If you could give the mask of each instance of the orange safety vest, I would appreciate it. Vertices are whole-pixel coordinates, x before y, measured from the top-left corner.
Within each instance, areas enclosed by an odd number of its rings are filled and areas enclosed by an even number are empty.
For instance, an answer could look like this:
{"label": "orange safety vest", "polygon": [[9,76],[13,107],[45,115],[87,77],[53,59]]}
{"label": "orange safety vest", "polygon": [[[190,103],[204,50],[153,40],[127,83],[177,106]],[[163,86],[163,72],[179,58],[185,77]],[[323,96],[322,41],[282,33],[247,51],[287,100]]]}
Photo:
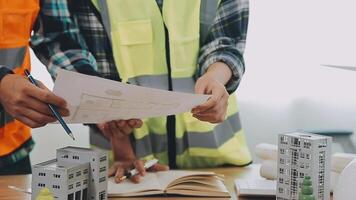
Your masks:
{"label": "orange safety vest", "polygon": [[[0,64],[12,69],[16,74],[23,75],[25,69],[30,69],[29,43],[31,32],[39,11],[40,6],[39,4],[39,0],[0,0]],[[23,144],[31,138],[30,128],[15,119],[5,112],[3,108],[0,108],[0,158],[8,155],[15,151]]]}

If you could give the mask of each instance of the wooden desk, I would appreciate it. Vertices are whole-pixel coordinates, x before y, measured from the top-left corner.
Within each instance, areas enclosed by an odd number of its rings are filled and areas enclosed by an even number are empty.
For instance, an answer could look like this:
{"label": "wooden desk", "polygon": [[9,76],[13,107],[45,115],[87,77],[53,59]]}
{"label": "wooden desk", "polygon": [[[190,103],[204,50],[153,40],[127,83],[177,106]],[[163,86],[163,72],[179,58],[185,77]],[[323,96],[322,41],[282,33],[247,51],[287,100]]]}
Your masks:
{"label": "wooden desk", "polygon": [[[204,169],[204,171],[213,171],[217,173],[225,175],[225,183],[232,196],[232,199],[247,200],[273,200],[276,199],[271,197],[265,198],[260,197],[256,198],[237,198],[237,196],[234,187],[234,181],[236,178],[253,179],[260,179],[259,173],[259,169],[260,165],[254,164],[244,168],[234,167],[218,168],[208,169]],[[8,185],[12,185],[21,188],[26,188],[30,187],[31,181],[31,175],[21,175],[19,176],[0,176],[0,200],[29,200],[31,199],[30,195],[15,191],[8,188]],[[167,197],[162,198],[156,197],[148,197],[142,198],[121,198],[125,200],[141,200],[145,199],[156,200],[168,199],[175,200],[194,200],[199,198],[193,197],[195,198],[179,197],[171,197],[167,198]],[[110,200],[116,200],[120,198],[118,198],[113,198]],[[208,199],[206,198],[200,198],[203,199]],[[209,199],[214,199],[213,197]]]}

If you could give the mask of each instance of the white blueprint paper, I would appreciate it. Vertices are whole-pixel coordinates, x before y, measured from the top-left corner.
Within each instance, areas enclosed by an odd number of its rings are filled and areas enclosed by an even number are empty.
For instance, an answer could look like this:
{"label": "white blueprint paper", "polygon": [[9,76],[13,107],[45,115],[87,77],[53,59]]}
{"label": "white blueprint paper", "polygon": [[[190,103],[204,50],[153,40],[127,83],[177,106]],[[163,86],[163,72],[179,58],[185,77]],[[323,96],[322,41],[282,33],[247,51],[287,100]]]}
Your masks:
{"label": "white blueprint paper", "polygon": [[151,117],[165,116],[189,111],[196,106],[205,102],[209,97],[209,95],[202,95],[174,92],[137,86],[126,84],[97,77],[84,75],[79,73],[63,70],[59,70],[57,78],[54,87],[54,93],[67,101],[70,112],[70,116],[63,119],[68,123],[97,123],[120,119],[129,119],[136,118],[141,119]]}

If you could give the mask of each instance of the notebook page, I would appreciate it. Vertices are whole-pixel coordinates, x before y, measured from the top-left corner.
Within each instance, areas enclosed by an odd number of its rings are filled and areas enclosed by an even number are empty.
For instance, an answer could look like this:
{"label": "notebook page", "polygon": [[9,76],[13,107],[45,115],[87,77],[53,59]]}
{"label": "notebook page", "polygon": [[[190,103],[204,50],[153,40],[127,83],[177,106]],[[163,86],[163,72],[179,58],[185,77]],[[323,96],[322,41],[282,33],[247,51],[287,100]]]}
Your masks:
{"label": "notebook page", "polygon": [[157,172],[157,177],[160,184],[164,188],[166,188],[177,179],[189,176],[202,175],[214,175],[214,173],[212,172],[206,172],[192,171],[174,170],[169,170],[171,171],[167,171]]}
{"label": "notebook page", "polygon": [[143,177],[141,177],[141,181],[138,185],[129,180],[128,179],[123,182],[118,184],[116,183],[115,182],[113,178],[109,178],[108,183],[108,192],[109,196],[112,195],[121,195],[126,194],[124,195],[130,194],[137,193],[145,191],[150,191],[154,190],[159,191],[164,191],[164,187],[161,186],[155,173],[148,173]]}

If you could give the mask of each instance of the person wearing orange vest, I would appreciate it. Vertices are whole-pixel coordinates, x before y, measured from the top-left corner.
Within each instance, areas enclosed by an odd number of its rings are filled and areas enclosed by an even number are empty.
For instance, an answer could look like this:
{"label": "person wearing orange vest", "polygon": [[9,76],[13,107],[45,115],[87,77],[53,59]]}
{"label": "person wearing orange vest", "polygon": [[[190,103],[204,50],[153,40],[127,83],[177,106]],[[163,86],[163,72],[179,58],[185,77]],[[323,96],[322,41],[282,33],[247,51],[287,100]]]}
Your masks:
{"label": "person wearing orange vest", "polygon": [[34,148],[34,143],[31,137],[30,127],[34,128],[39,127],[56,120],[52,115],[47,105],[49,103],[57,106],[61,114],[65,116],[69,115],[69,111],[66,108],[66,102],[61,98],[56,96],[51,92],[39,81],[38,82],[41,88],[36,87],[25,78],[24,73],[25,69],[30,70],[31,66],[30,62],[29,41],[32,29],[37,17],[40,7],[39,0],[0,0],[0,175],[19,174],[26,174],[31,173],[31,167],[29,157],[29,152]]}

